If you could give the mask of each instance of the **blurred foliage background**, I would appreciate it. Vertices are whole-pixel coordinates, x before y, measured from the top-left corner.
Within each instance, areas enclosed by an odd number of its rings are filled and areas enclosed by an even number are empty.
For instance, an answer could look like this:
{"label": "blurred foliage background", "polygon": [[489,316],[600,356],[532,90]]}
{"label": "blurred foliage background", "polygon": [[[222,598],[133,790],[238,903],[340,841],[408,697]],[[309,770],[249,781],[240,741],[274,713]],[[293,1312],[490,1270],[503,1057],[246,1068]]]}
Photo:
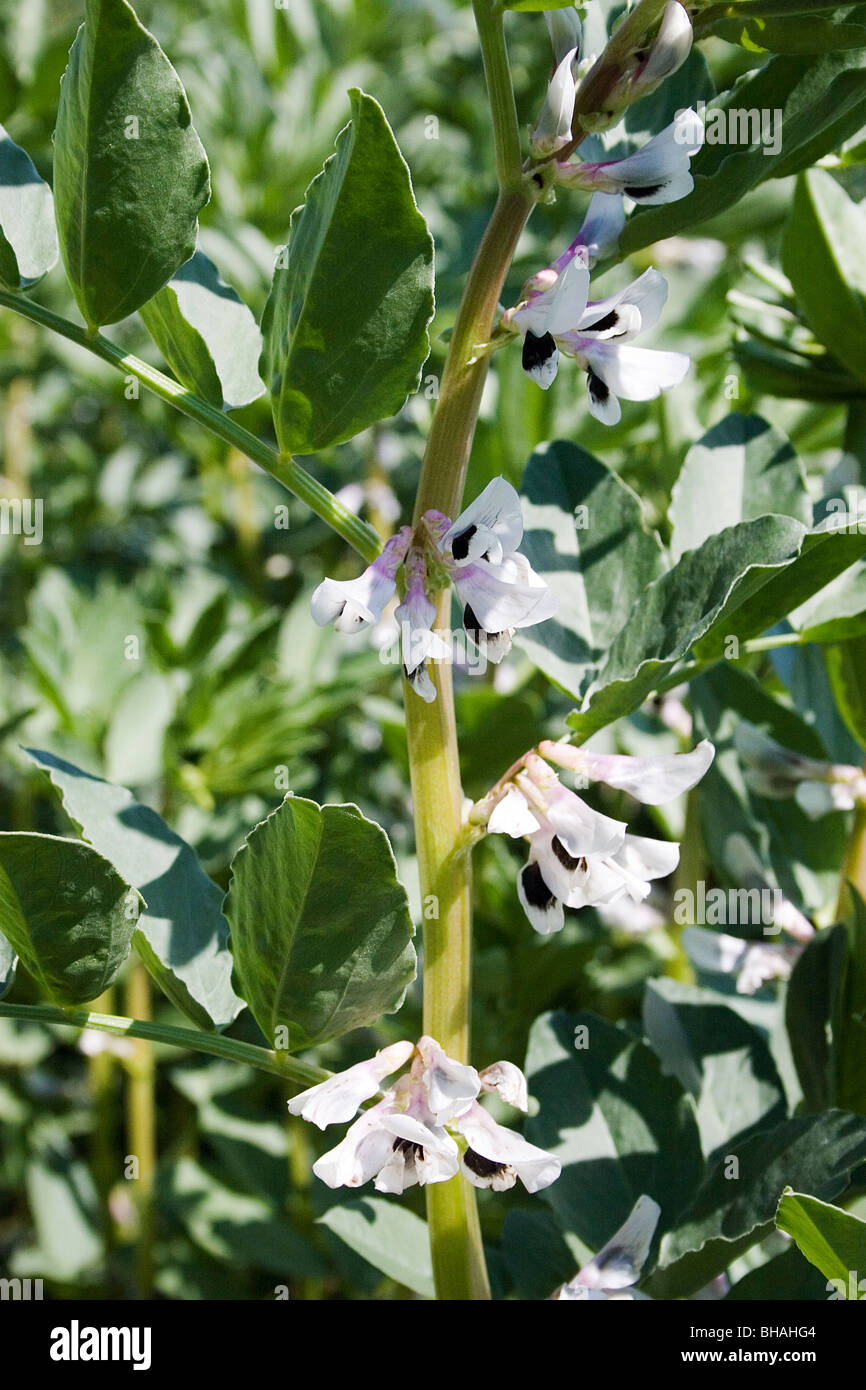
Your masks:
{"label": "blurred foliage background", "polygon": [[[0,825],[68,833],[47,782],[20,753],[20,745],[44,748],[134,790],[193,843],[220,885],[241,835],[280,802],[286,786],[322,801],[354,801],[388,830],[419,917],[398,675],[362,636],[349,642],[312,626],[307,599],[321,577],[356,574],[356,558],[268,477],[147,394],[127,400],[123,379],[82,351],[4,312],[0,316],[0,493],[44,499],[43,543],[0,535]],[[273,1298],[275,1288],[300,1297],[407,1297],[407,1290],[367,1265],[320,1220],[334,1196],[309,1174],[319,1135],[287,1119],[281,1083],[235,1066],[139,1044],[94,1048],[63,1030],[0,1020],[0,1270],[44,1276],[51,1297]],[[422,388],[396,418],[306,464],[384,533],[408,516],[450,324],[495,188],[481,65],[470,7],[458,0],[243,0],[140,0],[136,9],[178,68],[212,167],[213,197],[202,218],[201,245],[258,316],[290,217],[348,117],[347,88],[358,84],[381,101],[410,167],[418,199],[436,240],[438,311]],[[754,357],[781,333],[806,341],[777,269],[794,180],[762,184],[731,211],[610,270],[602,294],[654,263],[670,278],[670,301],[657,344],[691,352],[696,367],[680,389],[646,405],[627,405],[613,430],[590,419],[580,374],[565,369],[546,395],[524,379],[516,351],[497,354],[485,397],[467,496],[500,472],[516,483],[535,444],[555,437],[575,438],[621,472],[662,529],[672,486],[689,444],[732,408],[759,411],[790,436],[818,494],[828,474],[856,482],[863,451],[855,393],[798,398]],[[590,1007],[612,1018],[637,1018],[643,981],[670,967],[675,948],[661,926],[636,939],[585,911],[549,942],[529,932],[513,887],[519,852],[494,837],[478,852],[475,1008],[480,1065],[503,1055],[521,1061],[530,1022],[545,1007]],[[0,119],[50,182],[58,84],[82,10],[74,0],[4,0],[0,8]],[[466,793],[476,798],[539,736],[560,736],[570,703],[519,654],[481,679],[456,674]],[[522,125],[531,129],[547,79],[550,51],[540,15],[512,14],[507,24]],[[524,278],[550,261],[576,233],[584,209],[565,195],[535,214],[506,287],[512,303]],[[675,747],[686,711],[675,703],[631,718],[617,732],[623,749]],[[342,1067],[386,1040],[420,1033],[419,997],[411,995],[398,1020],[322,1050],[323,1065]],[[721,90],[761,59],[743,48],[711,38],[688,71]],[[124,1170],[148,1135],[148,1113],[156,1126],[156,1167],[141,1189]],[[682,833],[684,808],[636,812],[637,833]],[[137,318],[109,332],[110,337],[162,366]],[[103,1005],[118,1012],[149,1006],[134,971]],[[486,1232],[493,1241],[521,1194],[481,1202]],[[75,313],[59,270],[39,287],[40,300],[65,314]],[[858,158],[841,157],[833,170],[855,200],[866,190]],[[247,427],[272,437],[264,398],[241,412]],[[499,1292],[510,1289],[506,1259],[492,1263]],[[595,803],[619,815],[617,794],[603,792]],[[248,1012],[233,1033],[259,1039]],[[19,977],[16,999],[35,999],[31,984]],[[166,1000],[152,999],[157,1017],[174,1017]]]}

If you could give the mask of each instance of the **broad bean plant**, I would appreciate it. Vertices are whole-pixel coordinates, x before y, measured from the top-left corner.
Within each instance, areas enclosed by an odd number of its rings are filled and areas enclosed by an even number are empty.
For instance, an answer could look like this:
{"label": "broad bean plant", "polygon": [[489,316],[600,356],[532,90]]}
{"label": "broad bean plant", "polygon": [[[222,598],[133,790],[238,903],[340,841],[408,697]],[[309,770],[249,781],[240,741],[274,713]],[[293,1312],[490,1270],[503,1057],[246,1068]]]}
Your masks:
{"label": "broad bean plant", "polygon": [[[38,1239],[10,1267],[72,1287],[102,1269],[103,1286],[174,1297],[232,1296],[232,1260],[265,1271],[278,1297],[605,1298],[858,1298],[866,1289],[866,548],[857,490],[866,480],[864,293],[866,22],[858,8],[815,0],[494,1],[382,8],[397,27],[393,60],[339,62],[347,30],[376,31],[369,5],[321,4],[321,66],[305,68],[317,7],[255,4],[200,71],[166,5],[140,19],[127,0],[87,0],[61,77],[17,112],[14,61],[0,135],[0,277],[5,380],[46,372],[61,396],[83,375],[114,413],[83,461],[68,430],[46,509],[15,483],[16,402],[8,389],[3,527],[14,622],[1,715],[10,764],[0,862],[0,1038],[88,1054],[88,1106],[48,1143],[39,1095],[0,1087],[0,1122],[25,1134],[5,1181],[25,1181]],[[89,518],[113,507],[142,528],[149,587],[79,585],[81,567],[100,565]],[[148,492],[124,460],[125,434],[207,460],[192,479],[170,469]],[[72,1173],[81,1210],[93,1204],[103,1234],[80,1260],[50,1262],[50,1224],[72,1222]],[[230,491],[240,540],[237,555],[200,528]],[[262,571],[254,488],[268,486],[276,521]],[[41,575],[35,549],[64,516],[66,551]],[[116,676],[146,628],[150,668],[130,685]],[[117,1069],[129,1081],[127,1141],[116,1133]],[[155,495],[188,518],[178,531],[148,518]],[[212,169],[195,124],[197,99],[217,132]],[[135,1273],[105,1275],[119,1244],[135,1254]],[[174,33],[191,98],[162,46]],[[388,120],[392,102],[409,137],[409,163]],[[258,231],[250,167],[265,181]],[[47,110],[54,129],[50,157],[37,137]],[[263,154],[269,100],[278,139]],[[271,1296],[244,1273],[242,1296]],[[208,1264],[190,1274],[190,1240]],[[40,395],[35,428],[55,416]],[[175,1100],[156,1089],[170,1067]]]}

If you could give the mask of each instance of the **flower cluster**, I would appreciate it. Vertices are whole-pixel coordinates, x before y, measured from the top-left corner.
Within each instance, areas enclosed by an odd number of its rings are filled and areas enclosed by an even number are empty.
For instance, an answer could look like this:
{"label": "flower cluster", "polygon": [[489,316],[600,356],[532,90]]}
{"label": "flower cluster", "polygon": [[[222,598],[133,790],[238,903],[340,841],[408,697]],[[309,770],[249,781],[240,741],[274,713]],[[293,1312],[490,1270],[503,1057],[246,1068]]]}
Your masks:
{"label": "flower cluster", "polygon": [[289,1100],[288,1109],[322,1128],[354,1118],[360,1106],[378,1093],[383,1081],[411,1062],[411,1068],[390,1085],[379,1102],[356,1118],[340,1144],[313,1163],[313,1172],[330,1187],[357,1187],[374,1178],[377,1191],[401,1194],[407,1187],[450,1180],[461,1170],[473,1185],[500,1191],[513,1187],[518,1177],[530,1194],[548,1186],[560,1175],[560,1161],[496,1122],[478,1099],[483,1092],[495,1092],[510,1106],[526,1111],[528,1107],[526,1079],[518,1067],[501,1060],[480,1072],[447,1056],[435,1040],[425,1035],[417,1044],[400,1041]]}
{"label": "flower cluster", "polygon": [[312,596],[311,613],[317,625],[333,624],[338,631],[353,632],[377,623],[397,590],[401,572],[406,594],[395,615],[400,626],[403,670],[413,690],[426,701],[434,700],[436,692],[428,670],[428,661],[448,658],[450,649],[432,627],[437,612],[429,593],[451,580],[461,603],[463,628],[469,640],[496,664],[510,651],[513,630],[544,621],[555,613],[558,599],[518,550],[524,531],[518,493],[503,477],[495,478],[454,522],[438,511],[427,511],[417,531],[405,526],[389,540],[380,556],[356,580],[348,581],[323,580]]}
{"label": "flower cluster", "polygon": [[[524,371],[545,390],[557,375],[560,353],[574,358],[587,377],[591,413],[605,424],[617,424],[621,415],[619,399],[646,401],[681,382],[691,364],[685,354],[630,347],[633,338],[656,325],[667,296],[667,281],[652,267],[623,290],[596,302],[589,299],[589,268],[614,250],[625,222],[624,197],[639,205],[672,202],[688,194],[694,185],[689,162],[703,143],[704,127],[695,110],[679,111],[674,121],[637,152],[616,160],[581,162],[564,159],[555,161],[555,179],[561,186],[593,192],[587,216],[576,238],[552,265],[527,280],[517,304],[502,315],[501,328],[522,335]],[[580,24],[575,12],[566,10],[547,15],[554,52],[554,71],[532,140],[535,157],[549,161],[572,142],[572,127],[577,88],[574,75],[580,48]],[[692,29],[686,10],[675,0],[669,0],[655,40],[647,52],[635,52],[607,101],[602,125],[612,124],[628,104],[653,90],[682,64],[691,49]]]}
{"label": "flower cluster", "polygon": [[644,804],[663,804],[695,786],[707,770],[716,750],[705,740],[689,753],[644,758],[598,754],[563,743],[542,742],[539,753],[530,753],[512,779],[496,791],[487,823],[488,831],[528,839],[530,856],[518,877],[518,895],[533,929],[546,936],[563,928],[565,907],[607,906],[625,897],[639,903],[649,895],[652,880],[671,874],[679,859],[679,845],[628,834],[626,825],[591,809],[577,794],[565,786],[545,759],[629,793]]}

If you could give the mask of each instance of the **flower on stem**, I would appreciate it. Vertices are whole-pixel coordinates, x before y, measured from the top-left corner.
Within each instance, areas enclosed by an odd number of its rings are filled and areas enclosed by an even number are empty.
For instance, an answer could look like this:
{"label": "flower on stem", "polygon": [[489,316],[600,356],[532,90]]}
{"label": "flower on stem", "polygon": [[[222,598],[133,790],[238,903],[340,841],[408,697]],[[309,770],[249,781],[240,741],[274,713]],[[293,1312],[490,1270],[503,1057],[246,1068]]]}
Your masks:
{"label": "flower on stem", "polygon": [[539,119],[531,138],[532,155],[544,157],[554,154],[571,141],[576,91],[573,68],[579,54],[581,39],[581,26],[576,11],[572,10],[545,12],[554,52],[554,69]]}
{"label": "flower on stem", "polygon": [[429,703],[435,699],[436,692],[427,668],[428,659],[436,660],[449,657],[449,647],[431,628],[436,616],[436,608],[427,595],[427,571],[423,552],[414,547],[409,550],[405,564],[406,596],[394,614],[400,626],[403,671],[416,694]]}
{"label": "flower on stem", "polygon": [[463,608],[463,625],[468,637],[496,664],[510,649],[513,630],[533,625],[552,616],[558,607],[557,597],[517,550],[523,535],[523,524],[518,493],[504,478],[494,479],[449,528],[442,538],[443,556]]}
{"label": "flower on stem", "polygon": [[[518,895],[531,926],[543,936],[563,929],[565,907],[607,906],[627,897],[636,904],[649,896],[652,880],[670,875],[679,861],[679,845],[629,834],[626,825],[590,809],[575,793],[563,786],[554,770],[534,752],[524,759],[524,766],[505,787],[487,821],[487,831],[528,839],[530,857],[518,876]],[[545,741],[541,751],[561,763],[623,789],[650,805],[668,801],[695,785],[706,771],[715,751],[706,741],[690,753],[655,758],[632,758],[616,755],[598,755]]]}
{"label": "flower on stem", "polygon": [[679,112],[673,122],[638,151],[618,160],[584,163],[562,162],[557,165],[557,180],[567,187],[624,194],[637,203],[648,205],[676,201],[692,191],[693,181],[690,169],[690,159],[702,147],[704,136],[703,121],[693,109]]}
{"label": "flower on stem", "polygon": [[649,1252],[661,1212],[660,1206],[649,1195],[641,1195],[624,1223],[598,1254],[578,1271],[574,1278],[559,1288],[551,1297],[557,1301],[625,1299],[644,1299],[646,1295],[622,1292],[637,1283]]}
{"label": "flower on stem", "polygon": [[835,764],[800,754],[784,747],[757,726],[742,720],[735,730],[734,745],[744,766],[744,779],[748,787],[758,795],[773,799],[793,797],[810,818],[817,819],[835,810],[849,810],[866,803],[866,775],[854,765]]}
{"label": "flower on stem", "polygon": [[693,31],[688,13],[678,0],[669,0],[664,12],[661,24],[649,51],[629,77],[634,99],[650,94],[665,80],[679,69],[689,55],[693,40]]}
{"label": "flower on stem", "polygon": [[394,1074],[411,1058],[411,1068],[385,1091],[382,1099],[353,1122],[341,1143],[313,1163],[313,1170],[329,1187],[360,1186],[373,1178],[378,1191],[400,1193],[410,1186],[449,1180],[461,1169],[474,1185],[506,1191],[520,1179],[530,1193],[547,1186],[559,1176],[560,1161],[495,1122],[477,1099],[484,1092],[496,1091],[504,1101],[524,1110],[528,1107],[524,1074],[510,1062],[497,1062],[481,1073],[447,1056],[435,1040],[425,1035],[416,1045],[404,1040],[380,1051],[376,1056],[324,1081],[288,1101],[289,1111],[321,1126],[350,1119],[363,1101],[371,1099],[386,1076]]}
{"label": "flower on stem", "polygon": [[[649,400],[682,381],[691,363],[686,354],[627,346],[640,333],[656,325],[667,297],[667,280],[652,267],[627,286],[600,301],[588,301],[589,278],[584,259],[589,247],[579,237],[555,264],[526,283],[520,303],[503,316],[502,325],[523,335],[523,370],[543,389],[548,389],[557,375],[560,353],[573,357],[586,373],[591,413],[603,423],[616,424],[621,416],[619,397],[629,400]],[[613,232],[613,218],[608,210],[600,211],[588,232],[602,238]]]}
{"label": "flower on stem", "polygon": [[411,539],[411,527],[405,526],[387,542],[381,554],[357,579],[350,581],[335,581],[329,578],[323,579],[311,597],[311,612],[316,625],[323,626],[333,624],[336,630],[345,633],[356,632],[379,621],[386,605],[395,592],[397,571],[402,563]]}

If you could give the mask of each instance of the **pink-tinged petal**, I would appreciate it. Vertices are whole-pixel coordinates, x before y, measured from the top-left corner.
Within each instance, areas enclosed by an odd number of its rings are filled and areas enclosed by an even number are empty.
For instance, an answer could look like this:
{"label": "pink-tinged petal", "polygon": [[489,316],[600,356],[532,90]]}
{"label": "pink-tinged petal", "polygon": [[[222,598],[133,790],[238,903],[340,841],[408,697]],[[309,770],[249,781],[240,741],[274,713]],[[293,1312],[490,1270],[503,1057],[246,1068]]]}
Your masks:
{"label": "pink-tinged petal", "polygon": [[528,1089],[525,1075],[515,1064],[504,1060],[489,1065],[480,1072],[481,1090],[487,1092],[495,1091],[505,1103],[524,1112],[528,1112]]}
{"label": "pink-tinged petal", "polygon": [[352,1118],[362,1103],[376,1095],[384,1078],[398,1070],[412,1055],[415,1046],[410,1042],[402,1041],[382,1049],[372,1058],[357,1064],[300,1093],[288,1102],[289,1113],[300,1116],[324,1130],[330,1124],[343,1122]]}
{"label": "pink-tinged petal", "polygon": [[448,1056],[436,1041],[428,1036],[423,1036],[417,1046],[418,1061],[414,1069],[420,1076],[425,1093],[426,1104],[431,1114],[439,1124],[449,1123],[475,1100],[480,1090],[480,1078],[475,1068],[458,1062]]}
{"label": "pink-tinged petal", "polygon": [[455,572],[454,583],[462,604],[470,608],[482,631],[493,634],[533,625],[553,616],[558,607],[558,599],[542,578],[534,572],[524,556],[515,554],[505,558],[499,566],[488,565],[483,562],[465,566]]}
{"label": "pink-tinged petal", "polygon": [[694,787],[705,774],[713,760],[715,749],[710,740],[704,740],[690,753],[641,758],[622,755],[595,754],[586,748],[546,741],[539,746],[542,755],[589,778],[627,792],[644,804],[664,804]]}
{"label": "pink-tinged petal", "polygon": [[341,1143],[313,1163],[313,1173],[333,1189],[342,1186],[358,1187],[370,1180],[388,1159],[393,1149],[393,1136],[381,1124],[389,1101],[364,1113],[350,1128]]}

